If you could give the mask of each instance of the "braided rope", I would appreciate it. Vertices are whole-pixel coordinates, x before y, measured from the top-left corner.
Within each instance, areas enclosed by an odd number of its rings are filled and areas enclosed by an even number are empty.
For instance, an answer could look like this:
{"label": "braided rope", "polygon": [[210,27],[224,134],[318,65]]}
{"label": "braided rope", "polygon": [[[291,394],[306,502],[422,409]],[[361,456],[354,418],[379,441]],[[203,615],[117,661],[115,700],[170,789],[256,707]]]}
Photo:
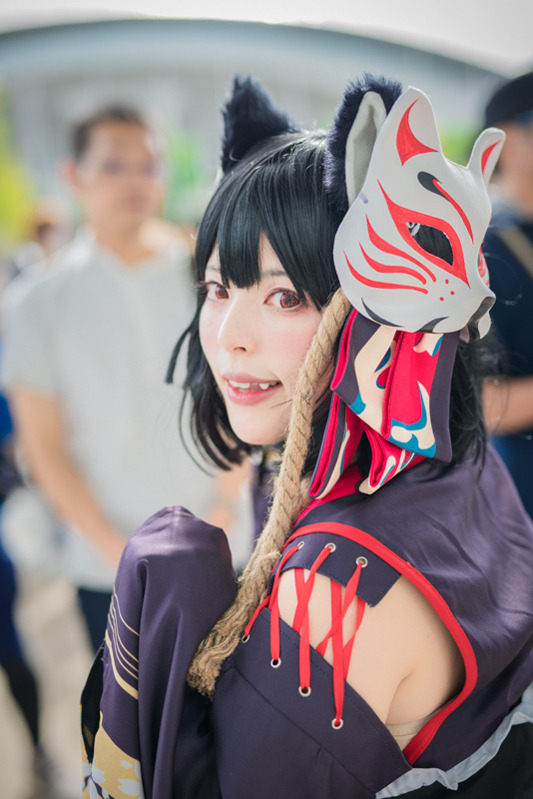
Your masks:
{"label": "braided rope", "polygon": [[187,677],[188,683],[202,693],[212,697],[221,664],[235,649],[246,624],[264,595],[272,569],[280,556],[280,552],[294,522],[309,500],[307,489],[309,481],[301,481],[301,474],[308,450],[311,434],[316,392],[320,379],[327,371],[338,335],[351,307],[342,290],[338,289],[324,310],[321,322],[300,371],[296,386],[284,453],[268,519],[249,562],[240,579],[236,598],[200,644],[192,661]]}

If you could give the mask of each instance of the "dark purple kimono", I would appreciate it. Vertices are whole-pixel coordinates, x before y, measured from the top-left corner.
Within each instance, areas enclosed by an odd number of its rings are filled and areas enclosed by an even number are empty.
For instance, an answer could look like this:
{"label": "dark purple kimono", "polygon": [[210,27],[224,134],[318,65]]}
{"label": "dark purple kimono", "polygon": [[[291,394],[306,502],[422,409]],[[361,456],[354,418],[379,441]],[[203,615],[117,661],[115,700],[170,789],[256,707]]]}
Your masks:
{"label": "dark purple kimono", "polygon": [[[265,607],[254,622],[249,636],[223,666],[212,705],[185,686],[187,668],[197,643],[233,598],[235,584],[224,534],[177,508],[168,508],[155,515],[131,538],[120,566],[103,657],[96,661],[83,697],[86,796],[117,796],[128,774],[136,774],[138,793],[125,794],[158,799],[334,799],[366,799],[396,796],[436,797],[445,794],[472,798],[532,799],[533,789],[533,527],[497,457],[490,449],[483,470],[468,463],[439,469],[426,462],[406,471],[370,498],[352,492],[331,501],[313,503],[294,528],[289,544],[305,542],[283,565],[283,569],[310,568],[325,545],[336,544],[318,570],[343,586],[352,578],[358,557],[366,559],[356,593],[368,605],[376,605],[402,574],[421,590],[448,628],[464,660],[465,682],[459,694],[429,721],[402,752],[382,722],[351,686],[344,684],[343,727],[334,729],[333,669],[315,650],[311,650],[311,692],[305,697],[299,691],[299,634],[279,621],[281,666],[272,668],[271,611]],[[121,757],[125,772],[115,775]]]}

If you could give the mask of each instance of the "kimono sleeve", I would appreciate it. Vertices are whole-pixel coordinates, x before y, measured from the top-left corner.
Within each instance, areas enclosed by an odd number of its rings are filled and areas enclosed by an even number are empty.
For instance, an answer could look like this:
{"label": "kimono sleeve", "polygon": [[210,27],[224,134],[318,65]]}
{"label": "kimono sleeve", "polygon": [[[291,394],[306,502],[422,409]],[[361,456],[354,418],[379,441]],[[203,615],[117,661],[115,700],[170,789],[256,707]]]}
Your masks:
{"label": "kimono sleeve", "polygon": [[[119,567],[109,614],[105,643],[94,663],[82,696],[82,730],[84,765],[84,797],[110,799],[126,796],[159,799],[217,797],[213,751],[206,721],[208,707],[204,699],[186,687],[186,676],[191,659],[200,641],[235,597],[236,581],[226,538],[222,530],[203,523],[181,507],[165,508],[150,518],[135,534],[127,545]],[[175,764],[187,762],[196,766],[179,770]]]}

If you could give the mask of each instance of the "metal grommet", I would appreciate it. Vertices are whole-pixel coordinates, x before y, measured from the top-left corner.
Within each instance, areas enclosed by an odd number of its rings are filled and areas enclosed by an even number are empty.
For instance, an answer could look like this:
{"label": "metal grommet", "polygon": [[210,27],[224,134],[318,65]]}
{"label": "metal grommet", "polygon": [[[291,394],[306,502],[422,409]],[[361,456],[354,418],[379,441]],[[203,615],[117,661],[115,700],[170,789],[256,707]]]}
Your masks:
{"label": "metal grommet", "polygon": [[342,717],[339,721],[335,718],[334,718],[331,723],[332,728],[335,730],[340,730],[343,726],[344,723]]}
{"label": "metal grommet", "polygon": [[306,697],[310,696],[311,692],[311,687],[305,687],[299,686],[299,692],[302,697]]}
{"label": "metal grommet", "polygon": [[243,634],[241,638],[241,642],[243,643],[247,643],[249,641],[250,637],[250,635],[248,634]]}
{"label": "metal grommet", "polygon": [[272,659],[270,664],[272,668],[279,668],[281,665],[281,658],[277,658],[279,659]]}
{"label": "metal grommet", "polygon": [[325,545],[325,546],[333,552],[336,550],[336,544],[335,544],[331,542]]}
{"label": "metal grommet", "polygon": [[297,546],[299,550],[300,549],[304,547],[305,541],[300,541]]}
{"label": "metal grommet", "polygon": [[368,559],[364,556],[358,556],[356,560],[356,564],[361,565],[362,568],[365,568],[368,564]]}

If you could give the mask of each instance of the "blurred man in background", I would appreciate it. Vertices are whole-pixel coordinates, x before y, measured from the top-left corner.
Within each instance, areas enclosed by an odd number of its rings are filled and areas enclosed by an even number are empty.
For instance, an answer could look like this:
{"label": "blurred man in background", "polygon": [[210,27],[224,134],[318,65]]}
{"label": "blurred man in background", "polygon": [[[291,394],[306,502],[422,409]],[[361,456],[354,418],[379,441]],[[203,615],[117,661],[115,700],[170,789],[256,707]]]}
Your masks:
{"label": "blurred man in background", "polygon": [[212,482],[190,459],[179,440],[177,418],[180,396],[174,387],[163,384],[166,366],[174,343],[192,315],[193,301],[188,249],[177,236],[154,237],[150,224],[159,213],[163,190],[163,165],[156,137],[143,116],[134,108],[118,105],[106,107],[76,125],[72,131],[72,154],[63,171],[79,205],[83,226],[70,244],[53,255],[42,277],[26,285],[9,311],[4,337],[2,374],[14,415],[16,431],[27,471],[68,531],[66,546],[66,569],[77,589],[81,608],[94,649],[102,642],[115,571],[126,539],[145,518],[166,504],[182,504],[198,514],[205,514]]}
{"label": "blurred man in background", "polygon": [[506,140],[499,160],[494,187],[494,211],[491,225],[485,238],[484,249],[490,274],[491,288],[496,292],[496,302],[491,313],[497,334],[505,350],[504,379],[487,380],[484,400],[488,427],[495,435],[493,442],[509,468],[527,510],[533,517],[533,329],[533,71],[502,84],[489,100],[485,110],[484,127],[494,125],[505,130]]}

